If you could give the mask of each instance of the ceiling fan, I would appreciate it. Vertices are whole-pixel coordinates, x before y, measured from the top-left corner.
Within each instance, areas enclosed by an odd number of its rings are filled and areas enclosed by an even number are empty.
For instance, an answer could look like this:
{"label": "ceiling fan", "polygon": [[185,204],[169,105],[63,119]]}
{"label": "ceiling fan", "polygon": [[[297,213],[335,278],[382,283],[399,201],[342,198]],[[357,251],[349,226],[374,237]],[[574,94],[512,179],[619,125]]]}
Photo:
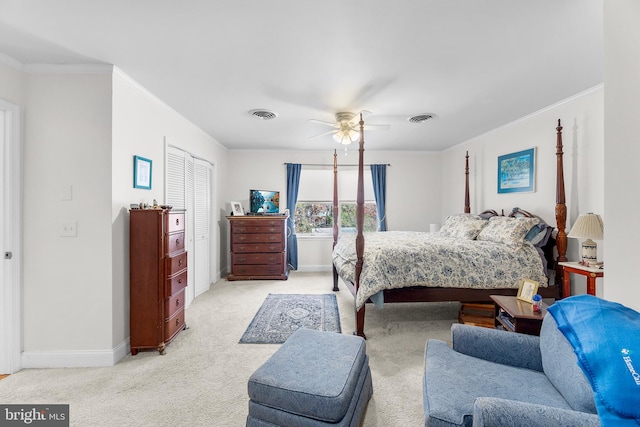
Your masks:
{"label": "ceiling fan", "polygon": [[[313,119],[308,120],[311,122],[318,123],[330,126],[335,129],[310,137],[312,139],[327,135],[332,134],[335,141],[344,145],[348,145],[359,140],[360,131],[359,126],[360,117],[368,116],[371,112],[363,110],[356,114],[348,112],[339,112],[335,114],[336,120],[335,122],[330,122]],[[369,130],[388,130],[390,125],[365,124],[364,129]]]}

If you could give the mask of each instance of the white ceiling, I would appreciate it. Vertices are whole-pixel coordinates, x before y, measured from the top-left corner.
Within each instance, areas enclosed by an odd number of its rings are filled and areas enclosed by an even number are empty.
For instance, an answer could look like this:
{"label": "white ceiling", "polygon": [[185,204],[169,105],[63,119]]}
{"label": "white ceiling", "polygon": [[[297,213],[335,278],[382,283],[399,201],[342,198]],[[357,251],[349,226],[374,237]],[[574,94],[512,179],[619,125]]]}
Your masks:
{"label": "white ceiling", "polygon": [[[278,0],[269,1],[249,0],[0,0],[0,53],[26,66],[30,64],[113,64],[229,149],[255,149],[314,150],[339,147],[330,136],[308,139],[331,128],[307,120],[333,121],[335,112],[370,110],[366,123],[391,124],[390,130],[366,133],[367,150],[442,150],[532,113],[603,82],[603,43],[602,20],[603,0]],[[251,109],[267,109],[278,113],[278,118],[265,122],[249,115]],[[409,123],[408,116],[430,113],[435,118],[422,124]]]}

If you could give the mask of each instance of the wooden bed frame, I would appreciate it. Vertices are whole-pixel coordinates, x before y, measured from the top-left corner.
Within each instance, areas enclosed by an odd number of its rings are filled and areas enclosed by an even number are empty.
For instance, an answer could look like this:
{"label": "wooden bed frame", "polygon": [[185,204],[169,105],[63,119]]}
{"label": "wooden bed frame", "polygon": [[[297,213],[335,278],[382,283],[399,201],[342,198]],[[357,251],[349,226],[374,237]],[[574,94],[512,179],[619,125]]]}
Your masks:
{"label": "wooden bed frame", "polygon": [[[489,295],[516,295],[518,289],[483,289],[428,287],[408,287],[404,288],[384,290],[384,303],[407,302],[432,302],[449,301],[472,302],[492,302]],[[567,261],[566,254],[567,247],[565,189],[564,185],[562,129],[560,120],[558,120],[556,150],[556,203],[555,210],[557,234],[556,239],[557,256],[555,261],[555,282],[546,287],[540,287],[537,292],[545,298],[562,299],[562,285],[563,275],[558,262]],[[355,242],[356,247],[355,284],[342,280],[355,297],[360,284],[360,277],[363,266],[363,257],[365,246],[363,233],[364,211],[364,186],[363,182],[364,160],[364,120],[360,117],[360,130],[356,214],[356,225],[357,233]],[[469,190],[469,156],[467,151],[465,158],[465,200],[464,213],[470,213]],[[366,303],[362,308],[356,311],[356,334],[365,338],[364,329]],[[334,218],[338,218],[337,161],[337,153],[334,151],[334,193],[333,208]],[[339,291],[338,284],[338,274],[334,264],[333,269],[333,291]],[[333,235],[333,248],[336,244],[338,239],[338,223],[334,220]]]}

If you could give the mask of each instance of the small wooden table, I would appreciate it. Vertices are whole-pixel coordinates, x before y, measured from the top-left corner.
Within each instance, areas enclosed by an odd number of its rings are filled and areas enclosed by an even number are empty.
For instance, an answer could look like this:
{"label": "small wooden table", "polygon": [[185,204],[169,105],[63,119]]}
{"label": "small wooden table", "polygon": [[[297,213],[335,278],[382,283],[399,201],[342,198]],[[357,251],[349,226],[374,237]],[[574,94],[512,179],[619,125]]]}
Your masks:
{"label": "small wooden table", "polygon": [[570,280],[570,273],[580,274],[587,278],[587,294],[596,296],[596,279],[604,277],[604,269],[581,265],[579,262],[559,262],[558,264],[562,266],[563,270],[563,297],[567,297],[571,295]]}
{"label": "small wooden table", "polygon": [[533,312],[533,304],[519,300],[514,296],[492,295],[490,297],[495,303],[495,327],[507,330],[508,331],[533,335],[539,335],[543,319],[547,311],[548,305],[542,302],[542,309],[540,313]]}

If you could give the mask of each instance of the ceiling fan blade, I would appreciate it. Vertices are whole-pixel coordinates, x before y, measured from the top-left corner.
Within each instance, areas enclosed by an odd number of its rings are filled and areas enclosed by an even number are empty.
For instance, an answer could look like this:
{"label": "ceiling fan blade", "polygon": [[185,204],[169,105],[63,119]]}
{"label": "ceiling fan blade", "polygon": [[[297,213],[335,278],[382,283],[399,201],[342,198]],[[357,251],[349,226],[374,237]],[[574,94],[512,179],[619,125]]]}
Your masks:
{"label": "ceiling fan blade", "polygon": [[357,113],[354,116],[349,122],[350,125],[358,125],[360,120],[360,116],[362,115],[363,120],[373,113],[371,113],[371,111],[366,110],[362,110]]}
{"label": "ceiling fan blade", "polygon": [[339,127],[339,125],[338,124],[334,122],[330,122],[314,119],[308,119],[309,122],[317,123],[334,127]]}
{"label": "ceiling fan blade", "polygon": [[338,131],[336,130],[332,130],[319,134],[309,137],[309,139],[314,139],[323,136],[336,133]]}

